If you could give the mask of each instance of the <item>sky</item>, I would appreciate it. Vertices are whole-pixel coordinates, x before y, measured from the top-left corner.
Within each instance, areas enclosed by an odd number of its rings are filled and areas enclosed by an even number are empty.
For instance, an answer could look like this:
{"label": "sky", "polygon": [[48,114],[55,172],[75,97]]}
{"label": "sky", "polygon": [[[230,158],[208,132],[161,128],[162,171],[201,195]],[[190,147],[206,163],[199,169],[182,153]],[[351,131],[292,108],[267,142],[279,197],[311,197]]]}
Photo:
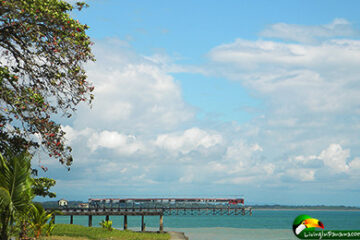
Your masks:
{"label": "sky", "polygon": [[72,15],[90,27],[88,33],[94,42],[93,51],[97,61],[85,65],[89,80],[95,84],[95,100],[92,106],[82,105],[70,120],[61,120],[62,127],[67,133],[67,143],[73,147],[74,164],[69,172],[54,160],[38,154],[33,163],[45,165],[50,169],[41,175],[58,180],[54,190],[60,198],[85,201],[90,197],[245,197],[245,204],[331,205],[360,206],[360,151],[359,147],[360,113],[360,30],[359,1],[279,1],[229,1],[142,1],[88,0],[90,7]]}

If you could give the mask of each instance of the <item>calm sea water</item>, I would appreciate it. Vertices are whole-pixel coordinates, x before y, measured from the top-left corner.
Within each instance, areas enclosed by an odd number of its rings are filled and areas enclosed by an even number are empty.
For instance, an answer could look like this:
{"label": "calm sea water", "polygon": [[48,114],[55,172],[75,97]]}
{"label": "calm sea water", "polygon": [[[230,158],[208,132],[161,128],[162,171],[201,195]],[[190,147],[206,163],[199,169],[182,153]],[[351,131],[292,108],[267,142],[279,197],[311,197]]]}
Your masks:
{"label": "calm sea water", "polygon": [[[170,230],[183,232],[193,240],[225,240],[248,239],[254,240],[263,239],[297,239],[292,232],[292,222],[299,214],[306,214],[323,222],[326,230],[360,230],[360,211],[300,211],[296,210],[292,211],[268,210],[254,210],[252,216],[164,216],[164,229],[170,231]],[[145,216],[146,230],[157,230],[159,226],[159,216]],[[137,216],[128,216],[128,225],[131,230],[140,230],[141,221],[141,217]],[[109,216],[112,221],[115,228],[123,228],[123,216]],[[74,224],[87,226],[88,222],[88,217],[84,216],[74,216]],[[70,216],[56,216],[56,223],[69,223]],[[93,216],[93,226],[99,226],[99,222],[106,218],[103,216]]]}

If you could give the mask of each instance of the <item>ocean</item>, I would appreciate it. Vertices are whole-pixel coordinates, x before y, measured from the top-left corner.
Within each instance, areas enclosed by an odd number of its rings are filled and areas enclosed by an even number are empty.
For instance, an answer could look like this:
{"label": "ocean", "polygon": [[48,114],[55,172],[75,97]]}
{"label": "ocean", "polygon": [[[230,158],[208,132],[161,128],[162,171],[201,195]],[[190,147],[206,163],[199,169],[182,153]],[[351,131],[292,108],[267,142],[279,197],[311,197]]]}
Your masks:
{"label": "ocean", "polygon": [[[326,230],[360,230],[360,211],[337,211],[283,210],[257,210],[255,209],[252,216],[164,216],[164,231],[177,231],[184,232],[192,240],[247,240],[274,239],[274,240],[297,239],[293,234],[292,229],[293,220],[300,214],[306,214],[323,222]],[[159,228],[159,216],[145,216],[146,230],[155,231]],[[128,226],[130,230],[140,231],[141,225],[141,216],[128,216]],[[123,216],[109,216],[113,223],[113,227],[122,229],[123,225]],[[74,216],[74,224],[88,226],[88,216]],[[69,223],[70,216],[56,216],[56,223]],[[99,226],[99,222],[105,218],[105,216],[93,216],[93,226]]]}

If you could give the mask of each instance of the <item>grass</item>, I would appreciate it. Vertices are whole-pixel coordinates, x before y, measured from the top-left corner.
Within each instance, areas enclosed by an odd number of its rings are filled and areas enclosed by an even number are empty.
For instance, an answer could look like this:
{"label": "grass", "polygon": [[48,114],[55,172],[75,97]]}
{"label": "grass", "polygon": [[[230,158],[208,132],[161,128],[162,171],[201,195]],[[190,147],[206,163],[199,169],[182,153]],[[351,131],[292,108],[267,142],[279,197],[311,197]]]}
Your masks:
{"label": "grass", "polygon": [[82,240],[96,239],[128,240],[170,240],[170,235],[166,233],[145,233],[135,232],[127,230],[126,231],[122,231],[115,229],[113,231],[109,231],[105,229],[96,227],[87,227],[79,225],[61,224],[56,224],[51,237],[43,237],[42,240]]}

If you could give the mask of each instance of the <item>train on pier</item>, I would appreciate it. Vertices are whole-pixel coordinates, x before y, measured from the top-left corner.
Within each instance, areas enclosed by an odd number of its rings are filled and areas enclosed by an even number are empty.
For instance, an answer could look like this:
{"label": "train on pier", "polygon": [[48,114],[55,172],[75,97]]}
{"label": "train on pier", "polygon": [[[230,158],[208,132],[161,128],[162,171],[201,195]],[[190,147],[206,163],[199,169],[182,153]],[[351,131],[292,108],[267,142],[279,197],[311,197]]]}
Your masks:
{"label": "train on pier", "polygon": [[133,207],[137,206],[146,207],[161,207],[186,206],[190,205],[194,206],[215,205],[229,205],[240,206],[238,205],[244,206],[244,198],[89,198],[88,202],[90,207]]}

